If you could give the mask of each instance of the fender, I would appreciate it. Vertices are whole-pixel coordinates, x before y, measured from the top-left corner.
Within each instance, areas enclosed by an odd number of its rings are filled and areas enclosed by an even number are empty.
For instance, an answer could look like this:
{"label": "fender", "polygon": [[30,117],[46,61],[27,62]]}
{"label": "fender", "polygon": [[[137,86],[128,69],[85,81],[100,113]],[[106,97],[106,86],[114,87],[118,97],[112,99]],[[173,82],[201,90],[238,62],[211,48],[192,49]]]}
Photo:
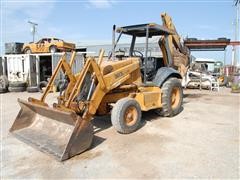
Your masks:
{"label": "fender", "polygon": [[170,77],[175,77],[181,79],[182,79],[182,78],[179,72],[172,68],[167,67],[163,67],[159,69],[158,69],[157,73],[154,79],[153,80],[154,85],[159,86],[157,87],[161,87],[164,82]]}

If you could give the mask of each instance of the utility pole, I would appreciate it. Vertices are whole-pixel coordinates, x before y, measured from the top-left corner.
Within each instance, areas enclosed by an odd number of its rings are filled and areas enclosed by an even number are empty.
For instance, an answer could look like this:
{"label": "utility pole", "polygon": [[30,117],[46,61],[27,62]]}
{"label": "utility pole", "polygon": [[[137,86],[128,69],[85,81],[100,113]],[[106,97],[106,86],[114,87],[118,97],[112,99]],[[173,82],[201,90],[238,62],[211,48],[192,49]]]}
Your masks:
{"label": "utility pole", "polygon": [[[239,8],[240,0],[235,0],[236,12],[236,22],[234,23],[235,25],[235,41],[238,41],[239,39]],[[234,60],[233,65],[237,65],[239,62],[240,64],[239,59],[239,48],[236,46],[233,47],[234,49],[233,48],[234,52]]]}
{"label": "utility pole", "polygon": [[27,22],[32,26],[31,28],[31,32],[33,36],[33,43],[35,39],[36,27],[38,24],[30,21]]}

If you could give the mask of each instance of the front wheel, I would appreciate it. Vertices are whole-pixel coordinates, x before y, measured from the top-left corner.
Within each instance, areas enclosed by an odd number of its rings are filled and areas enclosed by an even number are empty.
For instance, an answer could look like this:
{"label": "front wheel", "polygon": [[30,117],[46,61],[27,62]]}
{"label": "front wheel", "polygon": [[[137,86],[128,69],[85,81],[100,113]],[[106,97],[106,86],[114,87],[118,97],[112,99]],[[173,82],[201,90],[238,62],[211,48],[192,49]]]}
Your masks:
{"label": "front wheel", "polygon": [[161,96],[162,103],[162,107],[161,109],[157,109],[156,112],[161,115],[167,117],[171,117],[176,115],[182,110],[183,96],[183,92],[181,83],[179,79],[175,78],[170,78],[164,83],[161,89],[162,91],[162,98]]}
{"label": "front wheel", "polygon": [[55,46],[50,46],[49,51],[51,53],[56,53],[57,51],[57,47]]}
{"label": "front wheel", "polygon": [[140,125],[142,112],[141,113],[141,108],[138,102],[135,100],[131,98],[125,98],[118,100],[112,110],[111,116],[111,120],[112,124],[116,130],[120,133],[124,134],[128,134],[133,132],[137,130],[138,129]]}

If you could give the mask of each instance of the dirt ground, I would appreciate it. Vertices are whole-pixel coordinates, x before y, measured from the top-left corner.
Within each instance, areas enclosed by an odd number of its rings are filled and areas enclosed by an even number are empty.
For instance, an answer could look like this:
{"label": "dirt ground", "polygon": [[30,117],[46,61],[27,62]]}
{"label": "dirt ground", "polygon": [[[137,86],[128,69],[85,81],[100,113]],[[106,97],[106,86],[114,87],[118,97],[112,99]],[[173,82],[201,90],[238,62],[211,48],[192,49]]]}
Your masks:
{"label": "dirt ground", "polygon": [[32,178],[44,179],[47,178],[116,178],[239,178],[239,128],[240,94],[231,94],[229,89],[224,88],[217,92],[212,92],[204,90],[184,90],[184,109],[180,114],[172,118],[165,118],[157,116],[154,112],[148,112],[143,114],[142,127],[134,133],[127,135],[118,134],[111,125],[109,117],[105,117],[94,119],[95,131],[94,141],[91,149],[64,162],[58,162],[53,157],[43,153],[20,141],[13,137],[8,131],[12,124],[20,108],[17,102],[17,98],[21,98],[25,99],[29,96],[40,97],[39,93],[35,94],[23,93],[11,93],[1,94],[1,157],[1,179],[23,178],[21,179]]}

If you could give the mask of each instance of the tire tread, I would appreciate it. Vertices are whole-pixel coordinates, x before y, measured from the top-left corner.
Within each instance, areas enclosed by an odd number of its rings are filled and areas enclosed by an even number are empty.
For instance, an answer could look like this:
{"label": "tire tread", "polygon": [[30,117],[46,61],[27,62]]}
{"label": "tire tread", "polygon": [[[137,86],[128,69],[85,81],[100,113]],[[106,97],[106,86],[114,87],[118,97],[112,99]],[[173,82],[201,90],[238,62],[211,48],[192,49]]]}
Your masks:
{"label": "tire tread", "polygon": [[[140,124],[141,118],[141,110],[140,106],[137,101],[131,98],[125,98],[118,100],[114,107],[113,107],[111,115],[111,120],[112,124],[117,131],[123,134],[128,134],[133,132],[137,130]],[[130,126],[126,126],[121,116],[122,116],[123,112],[127,106],[132,105],[136,107],[138,112],[138,117],[137,121],[134,125]]]}
{"label": "tire tread", "polygon": [[176,115],[180,112],[182,107],[182,103],[183,95],[182,89],[181,87],[180,98],[180,104],[177,108],[173,110],[171,107],[170,101],[169,100],[171,97],[171,92],[170,92],[173,87],[176,86],[182,87],[180,82],[179,79],[175,78],[169,78],[163,85],[161,89],[162,91],[162,107],[161,109],[157,109],[156,112],[158,114],[165,117],[171,117]]}

